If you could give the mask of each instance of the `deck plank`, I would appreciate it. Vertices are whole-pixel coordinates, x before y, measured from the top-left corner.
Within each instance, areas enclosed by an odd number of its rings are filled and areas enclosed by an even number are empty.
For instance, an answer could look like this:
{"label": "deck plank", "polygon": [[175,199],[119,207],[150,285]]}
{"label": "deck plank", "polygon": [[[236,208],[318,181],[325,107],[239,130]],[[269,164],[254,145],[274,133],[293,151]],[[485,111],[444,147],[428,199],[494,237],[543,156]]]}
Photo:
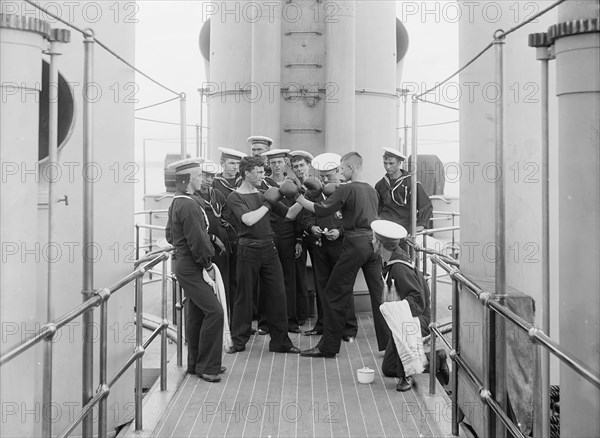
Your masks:
{"label": "deck plank", "polygon": [[[368,314],[359,314],[359,335],[354,343],[343,343],[337,359],[306,358],[295,355],[268,352],[269,336],[253,336],[248,343],[246,351],[233,355],[224,354],[223,363],[228,369],[220,383],[210,384],[192,376],[187,376],[160,420],[153,434],[157,437],[226,437],[277,437],[432,437],[441,436],[439,422],[447,420],[435,408],[426,407],[421,394],[426,388],[400,393],[395,390],[397,379],[384,377],[381,372],[382,353],[378,352],[372,317]],[[356,377],[356,369],[367,366],[376,370],[373,384],[360,384]],[[312,348],[320,338],[291,335],[292,341],[301,349]]]}

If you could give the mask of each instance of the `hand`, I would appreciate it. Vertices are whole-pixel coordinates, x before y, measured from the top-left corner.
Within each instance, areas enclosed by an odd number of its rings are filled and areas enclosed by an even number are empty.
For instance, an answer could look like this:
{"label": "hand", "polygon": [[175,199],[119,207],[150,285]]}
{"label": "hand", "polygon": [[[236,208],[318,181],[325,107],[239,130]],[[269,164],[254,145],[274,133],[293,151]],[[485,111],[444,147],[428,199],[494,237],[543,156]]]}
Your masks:
{"label": "hand", "polygon": [[339,229],[332,229],[328,231],[324,233],[324,234],[328,240],[333,241],[338,239],[340,235],[340,233]]}
{"label": "hand", "polygon": [[295,246],[295,258],[299,258],[301,255],[303,250],[302,245],[301,243],[296,243]]}
{"label": "hand", "polygon": [[271,205],[277,204],[281,199],[281,193],[279,189],[275,187],[271,187],[265,191],[264,195],[265,201]]}
{"label": "hand", "polygon": [[219,255],[224,254],[226,251],[226,249],[222,241],[216,236],[214,236],[215,238],[214,243],[220,250]]}
{"label": "hand", "polygon": [[419,225],[419,226],[416,227],[416,231],[417,233],[423,231],[424,229],[424,227]]}
{"label": "hand", "polygon": [[315,225],[311,227],[311,233],[315,236],[320,237],[324,232],[320,227]]}
{"label": "hand", "polygon": [[210,269],[206,269],[206,270],[208,274],[211,279],[211,280],[215,281],[216,279],[216,275],[215,271],[214,266],[211,265]]}

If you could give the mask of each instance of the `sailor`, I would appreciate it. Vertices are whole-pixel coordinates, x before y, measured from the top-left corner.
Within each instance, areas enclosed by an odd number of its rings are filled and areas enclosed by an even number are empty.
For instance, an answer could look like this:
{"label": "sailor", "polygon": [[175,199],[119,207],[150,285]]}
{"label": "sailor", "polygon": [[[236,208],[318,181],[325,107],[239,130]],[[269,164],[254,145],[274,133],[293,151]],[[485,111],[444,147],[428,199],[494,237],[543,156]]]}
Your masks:
{"label": "sailor", "polygon": [[[309,295],[306,275],[307,255],[311,249],[309,245],[309,234],[305,233],[300,219],[298,225],[300,228],[301,232],[297,239],[297,243],[300,243],[302,247],[302,252],[295,260],[295,269],[296,273],[295,277],[296,287],[296,311],[299,325],[303,325],[305,321],[309,318]],[[311,153],[303,150],[294,150],[289,153],[290,160],[291,172],[288,172],[288,177],[295,177],[301,186],[305,179],[309,177],[309,173],[310,165],[314,157]],[[311,261],[313,259],[311,253]]]}
{"label": "sailor", "polygon": [[[304,228],[309,236],[308,241],[308,247],[310,252],[315,280],[315,288],[317,296],[317,320],[313,328],[303,333],[305,336],[322,335],[323,331],[323,308],[328,304],[323,295],[334,267],[342,252],[343,230],[342,216],[339,211],[324,217],[318,217],[304,209],[302,218]],[[317,172],[322,184],[339,184],[337,173],[341,157],[334,153],[324,153],[312,159],[312,166]],[[349,342],[355,341],[358,328],[353,298],[347,310],[346,322],[342,332],[342,340]],[[314,202],[321,202],[326,198],[322,194],[308,199]]]}
{"label": "sailor", "polygon": [[[263,153],[267,152],[271,147],[274,141],[270,138],[265,136],[254,135],[247,138],[247,140],[251,146],[251,155],[261,157]],[[271,171],[267,159],[263,157],[264,159],[264,176],[271,176]]]}
{"label": "sailor", "polygon": [[347,184],[341,184],[326,201],[315,204],[301,195],[296,199],[302,206],[320,217],[328,216],[340,210],[342,214],[343,234],[342,252],[329,278],[324,294],[327,304],[324,310],[324,330],[322,338],[315,348],[301,352],[302,356],[334,358],[339,351],[344,327],[347,319],[347,312],[353,297],[352,293],[358,270],[362,269],[370,294],[376,333],[379,350],[384,350],[389,340],[389,329],[379,310],[383,285],[381,274],[381,260],[378,254],[374,253],[371,240],[372,236],[370,224],[377,216],[377,194],[373,187],[362,179],[362,157],[357,152],[350,152],[342,157],[339,169],[343,180],[349,181]]}
{"label": "sailor", "polygon": [[230,281],[230,270],[229,259],[231,252],[231,245],[228,233],[228,229],[233,227],[223,218],[228,214],[228,209],[225,196],[220,192],[212,187],[216,175],[222,172],[221,166],[214,162],[207,160],[200,165],[202,173],[202,181],[201,188],[195,192],[202,204],[208,220],[209,226],[208,232],[215,247],[215,254],[212,259],[219,269],[225,290],[229,312],[231,315],[235,293],[232,291]]}
{"label": "sailor", "polygon": [[[388,288],[394,287],[398,300],[406,300],[409,306],[413,317],[419,317],[422,337],[429,335],[430,312],[430,303],[429,288],[421,273],[415,267],[410,257],[402,248],[400,244],[407,234],[406,230],[401,226],[393,222],[384,220],[376,220],[371,225],[373,232],[373,244],[375,251],[380,254],[385,265],[383,275]],[[382,371],[385,376],[399,378],[396,388],[399,391],[405,391],[411,388],[413,384],[412,376],[406,376],[403,364],[400,359],[396,345],[392,337],[386,348],[382,365]],[[436,350],[438,379],[444,384],[448,384],[449,372],[446,357],[446,352],[442,350]]]}
{"label": "sailor", "polygon": [[[213,182],[213,187],[223,195],[225,199],[225,206],[227,196],[238,187],[241,182],[241,178],[239,174],[239,162],[246,154],[236,150],[228,148],[218,148],[221,153],[220,161],[222,168],[222,173],[216,175]],[[222,212],[223,223],[226,227],[229,241],[230,249],[228,256],[229,276],[229,291],[228,295],[231,299],[229,302],[230,315],[233,309],[233,303],[237,288],[237,276],[236,272],[237,262],[237,233],[236,229],[238,228],[237,220],[229,208],[224,208]]]}
{"label": "sailor", "polygon": [[222,172],[215,176],[213,187],[221,192],[226,197],[234,190],[238,187],[241,180],[238,170],[240,160],[247,155],[242,152],[232,149],[219,147],[218,149],[221,153],[220,163],[222,168]]}
{"label": "sailor", "polygon": [[187,371],[209,382],[217,382],[222,379],[217,375],[225,371],[221,366],[223,338],[223,324],[224,316],[223,309],[211,287],[204,279],[203,275],[205,271],[214,281],[215,273],[211,259],[214,255],[214,248],[208,233],[208,219],[199,201],[193,194],[202,184],[201,158],[190,158],[173,163],[169,166],[175,169],[177,190],[169,210],[166,234],[167,241],[175,247],[173,258],[173,270],[187,298],[186,336],[188,345]]}
{"label": "sailor", "polygon": [[[292,333],[300,333],[299,323],[297,315],[296,302],[296,279],[295,260],[301,256],[303,250],[301,241],[302,237],[302,231],[299,220],[292,221],[274,214],[270,214],[270,223],[273,234],[273,239],[276,247],[283,272],[287,303],[288,331]],[[262,154],[269,164],[272,172],[271,176],[264,179],[267,188],[274,187],[279,188],[286,180],[286,172],[287,168],[285,160],[290,150],[286,149],[273,149]],[[264,309],[266,304],[262,283],[259,290],[259,313],[261,318],[258,325],[259,334],[267,330],[266,326]],[[285,197],[281,202],[287,207],[291,207],[295,203]]]}
{"label": "sailor", "polygon": [[238,278],[238,288],[235,300],[232,321],[232,334],[233,346],[225,351],[232,353],[243,351],[251,334],[252,314],[252,290],[257,278],[260,279],[261,291],[266,294],[266,313],[271,338],[269,346],[269,351],[280,352],[299,353],[299,349],[293,345],[287,333],[287,305],[282,268],[273,239],[273,232],[271,228],[269,214],[272,209],[275,214],[294,220],[301,210],[301,206],[296,204],[289,209],[279,202],[280,197],[279,188],[270,188],[264,195],[257,189],[263,183],[264,162],[262,157],[244,157],[240,163],[241,185],[227,197],[228,205],[237,218],[240,224],[238,231],[239,242],[237,268]]}
{"label": "sailor", "polygon": [[[387,174],[375,185],[379,198],[378,214],[380,219],[389,220],[403,226],[406,230],[411,231],[411,202],[412,197],[411,184],[411,174],[400,167],[402,162],[406,160],[405,156],[399,152],[391,148],[384,147],[383,164]],[[433,212],[432,202],[420,183],[417,183],[417,227],[416,232],[422,231],[426,226]],[[409,233],[414,235],[414,232]]]}

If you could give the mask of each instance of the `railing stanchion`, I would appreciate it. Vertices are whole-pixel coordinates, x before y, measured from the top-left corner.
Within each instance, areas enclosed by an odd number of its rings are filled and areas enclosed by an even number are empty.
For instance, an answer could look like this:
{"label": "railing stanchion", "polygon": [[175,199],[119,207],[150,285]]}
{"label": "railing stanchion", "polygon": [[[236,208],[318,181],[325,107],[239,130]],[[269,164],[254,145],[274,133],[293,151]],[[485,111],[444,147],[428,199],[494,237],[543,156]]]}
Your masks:
{"label": "railing stanchion", "polygon": [[[435,331],[430,330],[431,341],[430,342],[429,386],[429,394],[435,394],[436,382],[435,384],[437,366],[436,359],[436,336]],[[437,264],[432,262],[431,291],[431,323],[435,326],[437,326]]]}
{"label": "railing stanchion", "polygon": [[457,280],[452,277],[452,344],[453,348],[451,354],[453,360],[452,379],[452,404],[451,423],[452,433],[455,437],[459,435],[458,414],[458,361],[455,360],[453,356],[459,354],[459,347],[458,343],[459,337],[459,289]]}
{"label": "railing stanchion", "polygon": [[177,366],[181,367],[183,364],[182,357],[183,359],[183,342],[183,309],[182,290],[178,282],[174,281],[177,292],[177,306],[176,304],[177,312],[177,319],[178,323],[177,328]]}
{"label": "railing stanchion", "polygon": [[165,259],[162,264],[162,323],[163,325],[161,333],[161,391],[165,391],[167,388],[167,331],[168,327],[167,308],[167,259]]}
{"label": "railing stanchion", "polygon": [[[143,392],[142,377],[143,355],[140,355],[136,360],[135,389],[135,431],[142,431],[142,400]],[[138,352],[142,351],[143,337],[143,316],[142,312],[143,298],[143,280],[141,276],[136,279],[136,285],[135,289],[136,293],[136,351]]]}
{"label": "railing stanchion", "polygon": [[[100,337],[99,366],[99,388],[108,390],[107,381],[107,367],[108,355],[107,346],[108,314],[108,305],[107,301],[103,301],[100,306]],[[107,438],[107,401],[108,393],[107,395],[100,400],[98,410],[98,434],[99,438]],[[105,290],[108,295],[106,298],[110,297],[110,292]]]}
{"label": "railing stanchion", "polygon": [[[483,350],[482,354],[483,360],[483,387],[491,392],[495,388],[494,375],[494,366],[492,366],[494,360],[493,353],[494,355],[493,336],[495,336],[495,331],[492,325],[495,320],[491,310],[485,301],[485,299],[489,299],[490,293],[485,293],[486,298],[481,300],[484,306],[483,311],[483,331],[482,346]],[[487,436],[491,437],[495,436],[496,428],[495,416],[487,403],[484,403],[483,407],[484,415],[484,432]]]}

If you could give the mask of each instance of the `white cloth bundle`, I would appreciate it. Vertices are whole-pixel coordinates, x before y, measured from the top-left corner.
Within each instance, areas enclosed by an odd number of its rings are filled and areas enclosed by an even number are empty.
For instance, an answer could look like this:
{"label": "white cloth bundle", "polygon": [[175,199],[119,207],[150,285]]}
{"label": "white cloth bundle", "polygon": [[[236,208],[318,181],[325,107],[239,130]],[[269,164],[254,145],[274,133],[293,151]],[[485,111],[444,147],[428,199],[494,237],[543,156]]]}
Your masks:
{"label": "white cloth bundle", "polygon": [[417,317],[413,317],[408,303],[405,299],[401,301],[385,302],[380,306],[380,310],[391,330],[397,350],[407,376],[423,372],[427,360],[424,351],[422,342],[420,322]]}
{"label": "white cloth bundle", "polygon": [[223,309],[224,316],[223,333],[223,344],[225,348],[233,346],[229,325],[228,307],[227,304],[225,289],[220,271],[216,264],[213,263],[213,266],[215,274],[215,282],[211,279],[207,271],[203,268],[203,278],[212,288]]}

